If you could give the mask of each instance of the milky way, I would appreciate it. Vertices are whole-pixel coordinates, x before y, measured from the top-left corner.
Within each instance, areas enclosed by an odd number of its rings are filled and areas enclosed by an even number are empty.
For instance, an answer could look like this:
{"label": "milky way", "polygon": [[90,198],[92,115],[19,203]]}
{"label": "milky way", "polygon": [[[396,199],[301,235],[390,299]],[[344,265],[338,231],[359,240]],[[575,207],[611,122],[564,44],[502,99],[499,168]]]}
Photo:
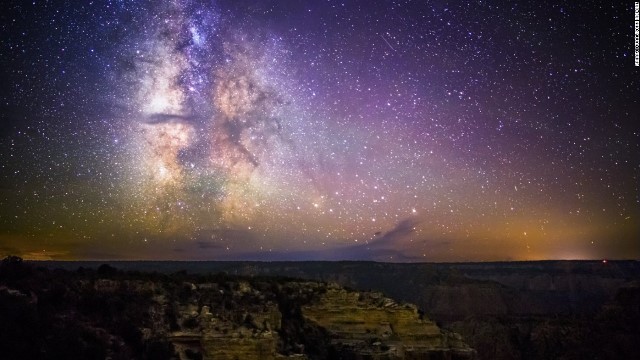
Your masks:
{"label": "milky way", "polygon": [[101,1],[83,4],[16,1],[2,4],[0,38],[2,121],[0,128],[0,255],[13,254],[38,259],[295,259],[407,261],[457,261],[606,258],[638,258],[639,224],[639,68],[633,66],[633,3],[481,3],[406,2],[202,1],[179,0],[168,2]]}

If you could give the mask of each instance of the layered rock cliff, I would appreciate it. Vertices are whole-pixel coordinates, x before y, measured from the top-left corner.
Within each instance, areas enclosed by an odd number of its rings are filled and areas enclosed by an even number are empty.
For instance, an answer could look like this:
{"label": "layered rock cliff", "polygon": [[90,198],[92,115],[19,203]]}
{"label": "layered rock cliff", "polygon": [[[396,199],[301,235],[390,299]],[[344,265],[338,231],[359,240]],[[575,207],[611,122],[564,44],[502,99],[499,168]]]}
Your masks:
{"label": "layered rock cliff", "polygon": [[462,340],[459,334],[451,333],[443,333],[437,325],[431,321],[412,304],[401,305],[379,293],[365,292],[352,292],[335,286],[329,288],[320,298],[302,307],[303,317],[309,322],[315,324],[326,331],[331,335],[330,346],[338,352],[349,355],[353,358],[388,359],[428,359],[432,358],[463,359],[473,358],[476,354]]}
{"label": "layered rock cliff", "polygon": [[[335,282],[351,288],[381,291],[395,299],[416,304],[427,312],[430,319],[437,322],[440,328],[460,333],[477,352],[480,359],[510,360],[515,359],[585,358],[614,359],[640,357],[640,352],[636,344],[640,343],[640,302],[626,301],[639,297],[640,261],[538,261],[529,262],[467,263],[443,264],[398,264],[367,262],[208,262],[183,263],[163,262],[123,262],[116,265],[121,268],[173,272],[183,267],[192,272],[222,271],[230,274],[284,276]],[[56,263],[51,265],[77,268],[77,263]],[[313,343],[312,339],[305,339],[306,343]]]}
{"label": "layered rock cliff", "polygon": [[5,359],[47,359],[54,358],[77,359],[182,359],[265,360],[290,358],[301,359],[398,359],[474,359],[476,355],[457,334],[443,331],[413,305],[399,304],[379,293],[360,292],[321,282],[274,278],[240,277],[224,275],[189,275],[183,272],[170,275],[119,271],[105,264],[96,270],[80,268],[75,272],[32,267],[15,258],[7,258],[0,265],[0,351]]}
{"label": "layered rock cliff", "polygon": [[[477,351],[479,359],[509,360],[514,359],[548,359],[552,358],[577,359],[604,359],[640,358],[640,351],[636,344],[640,343],[640,301],[627,301],[640,297],[640,261],[551,261],[435,264],[401,264],[347,261],[342,262],[118,262],[118,268],[134,270],[153,270],[171,273],[183,268],[195,273],[222,272],[237,275],[252,275],[287,276],[333,282],[355,289],[381,291],[395,299],[416,304],[442,329],[460,333],[468,344]],[[82,264],[54,262],[48,266],[75,269]],[[89,262],[83,265],[96,267],[101,264]],[[304,343],[314,343],[310,337]]]}

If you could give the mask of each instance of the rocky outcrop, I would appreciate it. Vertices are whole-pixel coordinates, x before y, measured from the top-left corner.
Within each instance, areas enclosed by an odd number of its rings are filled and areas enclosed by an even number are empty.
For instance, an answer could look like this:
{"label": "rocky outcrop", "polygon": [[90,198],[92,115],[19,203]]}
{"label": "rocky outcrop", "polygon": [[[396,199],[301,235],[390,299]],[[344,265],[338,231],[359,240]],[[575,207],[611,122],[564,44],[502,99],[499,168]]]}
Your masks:
{"label": "rocky outcrop", "polygon": [[[603,359],[638,358],[640,353],[636,344],[640,343],[640,315],[635,302],[622,300],[636,296],[640,277],[640,261],[550,261],[434,264],[400,264],[348,261],[344,262],[139,262],[118,263],[119,267],[142,270],[156,269],[168,273],[184,268],[194,273],[215,271],[248,276],[286,276],[332,282],[351,288],[380,291],[395,299],[412,303],[427,311],[430,320],[435,321],[440,328],[460,333],[468,344],[477,351],[480,359],[501,359],[598,358]],[[306,347],[305,352],[322,354],[336,337],[311,321],[305,321],[292,305],[279,308],[286,321],[281,331],[288,340],[280,348],[294,354],[303,343]],[[62,264],[57,262],[51,265],[77,268],[77,263]],[[292,330],[305,328],[304,337]]]}
{"label": "rocky outcrop", "polygon": [[302,308],[303,319],[324,329],[331,336],[330,345],[337,352],[348,354],[347,358],[362,359],[429,359],[433,358],[444,359],[473,359],[476,353],[462,341],[460,335],[453,333],[443,333],[435,323],[431,321],[413,305],[407,304],[401,305],[379,293],[362,293],[348,291],[335,285],[328,288],[322,296]]}
{"label": "rocky outcrop", "polygon": [[191,289],[187,298],[180,303],[177,315],[177,323],[182,325],[167,336],[182,359],[188,359],[190,354],[201,354],[204,359],[244,359],[248,360],[292,358],[335,359],[473,359],[476,353],[464,343],[459,334],[442,332],[435,323],[427,319],[415,306],[408,304],[401,305],[379,293],[349,291],[338,286],[315,282],[301,282],[289,281],[271,287],[265,283],[258,283],[255,287],[247,281],[224,283],[224,289],[215,284],[185,284],[185,288]]}
{"label": "rocky outcrop", "polygon": [[254,360],[262,359],[267,360],[289,357],[280,353],[278,345],[281,341],[279,334],[282,318],[272,284],[265,282],[258,283],[255,288],[247,281],[234,281],[226,280],[221,282],[195,283],[187,282],[182,285],[180,301],[174,301],[173,305],[177,310],[175,314],[178,327],[167,336],[181,359],[186,359],[200,356],[204,359],[214,359],[229,360],[240,359]]}
{"label": "rocky outcrop", "polygon": [[220,360],[325,359],[363,359],[380,360],[425,359],[475,359],[475,352],[464,343],[460,335],[443,331],[413,305],[400,304],[378,293],[353,291],[321,282],[271,278],[235,277],[222,274],[210,275],[127,273],[103,267],[98,271],[83,269],[73,272],[32,267],[15,262],[0,265],[0,332],[0,351],[10,359],[64,358],[69,359],[213,359]]}

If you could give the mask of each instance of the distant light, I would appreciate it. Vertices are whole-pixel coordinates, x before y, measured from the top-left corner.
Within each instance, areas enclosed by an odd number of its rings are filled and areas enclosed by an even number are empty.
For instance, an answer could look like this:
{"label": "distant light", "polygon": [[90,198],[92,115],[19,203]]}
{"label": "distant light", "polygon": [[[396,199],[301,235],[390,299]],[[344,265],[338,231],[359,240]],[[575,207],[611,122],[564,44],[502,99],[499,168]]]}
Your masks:
{"label": "distant light", "polygon": [[605,260],[604,258],[602,261],[603,264],[606,264],[607,262],[606,258]]}

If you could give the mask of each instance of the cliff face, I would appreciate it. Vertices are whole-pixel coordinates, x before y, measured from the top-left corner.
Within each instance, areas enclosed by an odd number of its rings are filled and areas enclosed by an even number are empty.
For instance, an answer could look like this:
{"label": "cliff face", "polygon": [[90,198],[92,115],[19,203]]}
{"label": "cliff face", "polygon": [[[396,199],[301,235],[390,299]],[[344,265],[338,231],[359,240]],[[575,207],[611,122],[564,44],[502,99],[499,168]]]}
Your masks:
{"label": "cliff face", "polygon": [[[130,262],[118,263],[118,267],[134,270],[155,270],[170,273],[183,268],[195,273],[222,272],[238,275],[252,275],[287,276],[333,282],[355,289],[380,291],[395,299],[416,304],[443,330],[459,332],[471,347],[476,350],[480,359],[548,359],[552,358],[577,359],[593,358],[605,359],[638,358],[640,354],[637,345],[640,341],[640,301],[628,301],[639,297],[640,261],[541,261],[529,262],[431,264],[398,264],[367,262],[200,262],[193,263],[155,262]],[[294,348],[305,343],[306,350],[327,356],[326,350],[339,335],[329,333],[310,321],[303,322],[301,314],[288,312],[289,307],[280,307],[280,311],[287,320],[284,324],[296,324],[294,328],[304,328],[307,336],[297,335],[286,326],[280,331],[290,340],[284,348]],[[76,269],[79,263],[56,263],[52,265]],[[85,266],[96,266],[100,264],[89,263]]]}
{"label": "cliff face", "polygon": [[332,348],[353,358],[386,359],[426,359],[435,358],[458,359],[473,359],[476,353],[463,343],[459,335],[451,333],[444,333],[431,321],[414,306],[409,304],[401,305],[379,293],[366,293],[350,292],[338,287],[331,287],[318,299],[302,308],[302,313],[305,320],[319,326],[331,335],[330,343]]}
{"label": "cliff face", "polygon": [[196,282],[183,282],[178,298],[169,296],[168,303],[174,308],[171,312],[177,325],[166,336],[174,346],[180,358],[189,358],[189,354],[197,354],[205,359],[274,359],[278,355],[279,331],[281,327],[282,318],[272,284],[268,282],[260,282],[253,286],[247,281],[233,281],[229,279],[221,279],[215,282],[200,283]]}
{"label": "cliff face", "polygon": [[[366,262],[276,262],[269,263],[247,262],[163,263],[124,263],[117,266],[143,269],[152,267],[176,272],[178,266],[185,267],[194,272],[224,271],[230,274],[253,275],[288,276],[334,282],[356,289],[381,291],[395,299],[416,304],[444,329],[460,333],[481,359],[502,359],[597,358],[604,359],[637,358],[640,354],[636,345],[640,342],[640,317],[637,302],[623,300],[637,297],[640,277],[640,261],[542,261],[530,262],[432,264],[397,264]],[[335,340],[340,334],[326,334],[311,325],[312,320],[298,326],[307,326],[308,334],[316,331],[331,342],[314,343],[313,338],[300,339],[299,343],[312,344],[319,354],[323,348],[341,343]],[[375,330],[380,335],[385,331]]]}
{"label": "cliff face", "polygon": [[178,303],[177,323],[182,324],[177,331],[170,332],[168,337],[182,358],[187,358],[188,353],[201,353],[204,359],[264,359],[289,358],[335,359],[471,359],[475,358],[475,352],[464,343],[459,334],[442,332],[434,323],[418,312],[415,306],[407,304],[401,305],[379,293],[349,291],[336,285],[328,285],[324,283],[289,281],[278,283],[228,280],[224,282],[199,284],[189,283],[185,285],[189,294]]}
{"label": "cliff face", "polygon": [[442,328],[460,333],[481,359],[504,359],[597,358],[604,359],[637,358],[640,353],[635,345],[640,342],[640,301],[628,301],[639,297],[640,263],[633,261],[550,261],[546,262],[453,264],[397,264],[354,262],[330,263],[246,263],[224,264],[226,271],[244,274],[286,275],[335,281],[344,286],[381,291],[397,299],[417,304]]}
{"label": "cliff face", "polygon": [[108,266],[101,266],[98,271],[83,269],[74,272],[31,267],[13,258],[2,262],[0,270],[0,350],[6,359],[43,359],[54,358],[77,359],[241,359],[246,360],[295,358],[300,359],[475,359],[475,352],[464,343],[459,335],[442,331],[412,305],[402,305],[377,293],[351,291],[321,282],[306,282],[272,278],[234,277],[221,274],[197,276],[180,273],[167,275],[132,272],[124,273]]}

